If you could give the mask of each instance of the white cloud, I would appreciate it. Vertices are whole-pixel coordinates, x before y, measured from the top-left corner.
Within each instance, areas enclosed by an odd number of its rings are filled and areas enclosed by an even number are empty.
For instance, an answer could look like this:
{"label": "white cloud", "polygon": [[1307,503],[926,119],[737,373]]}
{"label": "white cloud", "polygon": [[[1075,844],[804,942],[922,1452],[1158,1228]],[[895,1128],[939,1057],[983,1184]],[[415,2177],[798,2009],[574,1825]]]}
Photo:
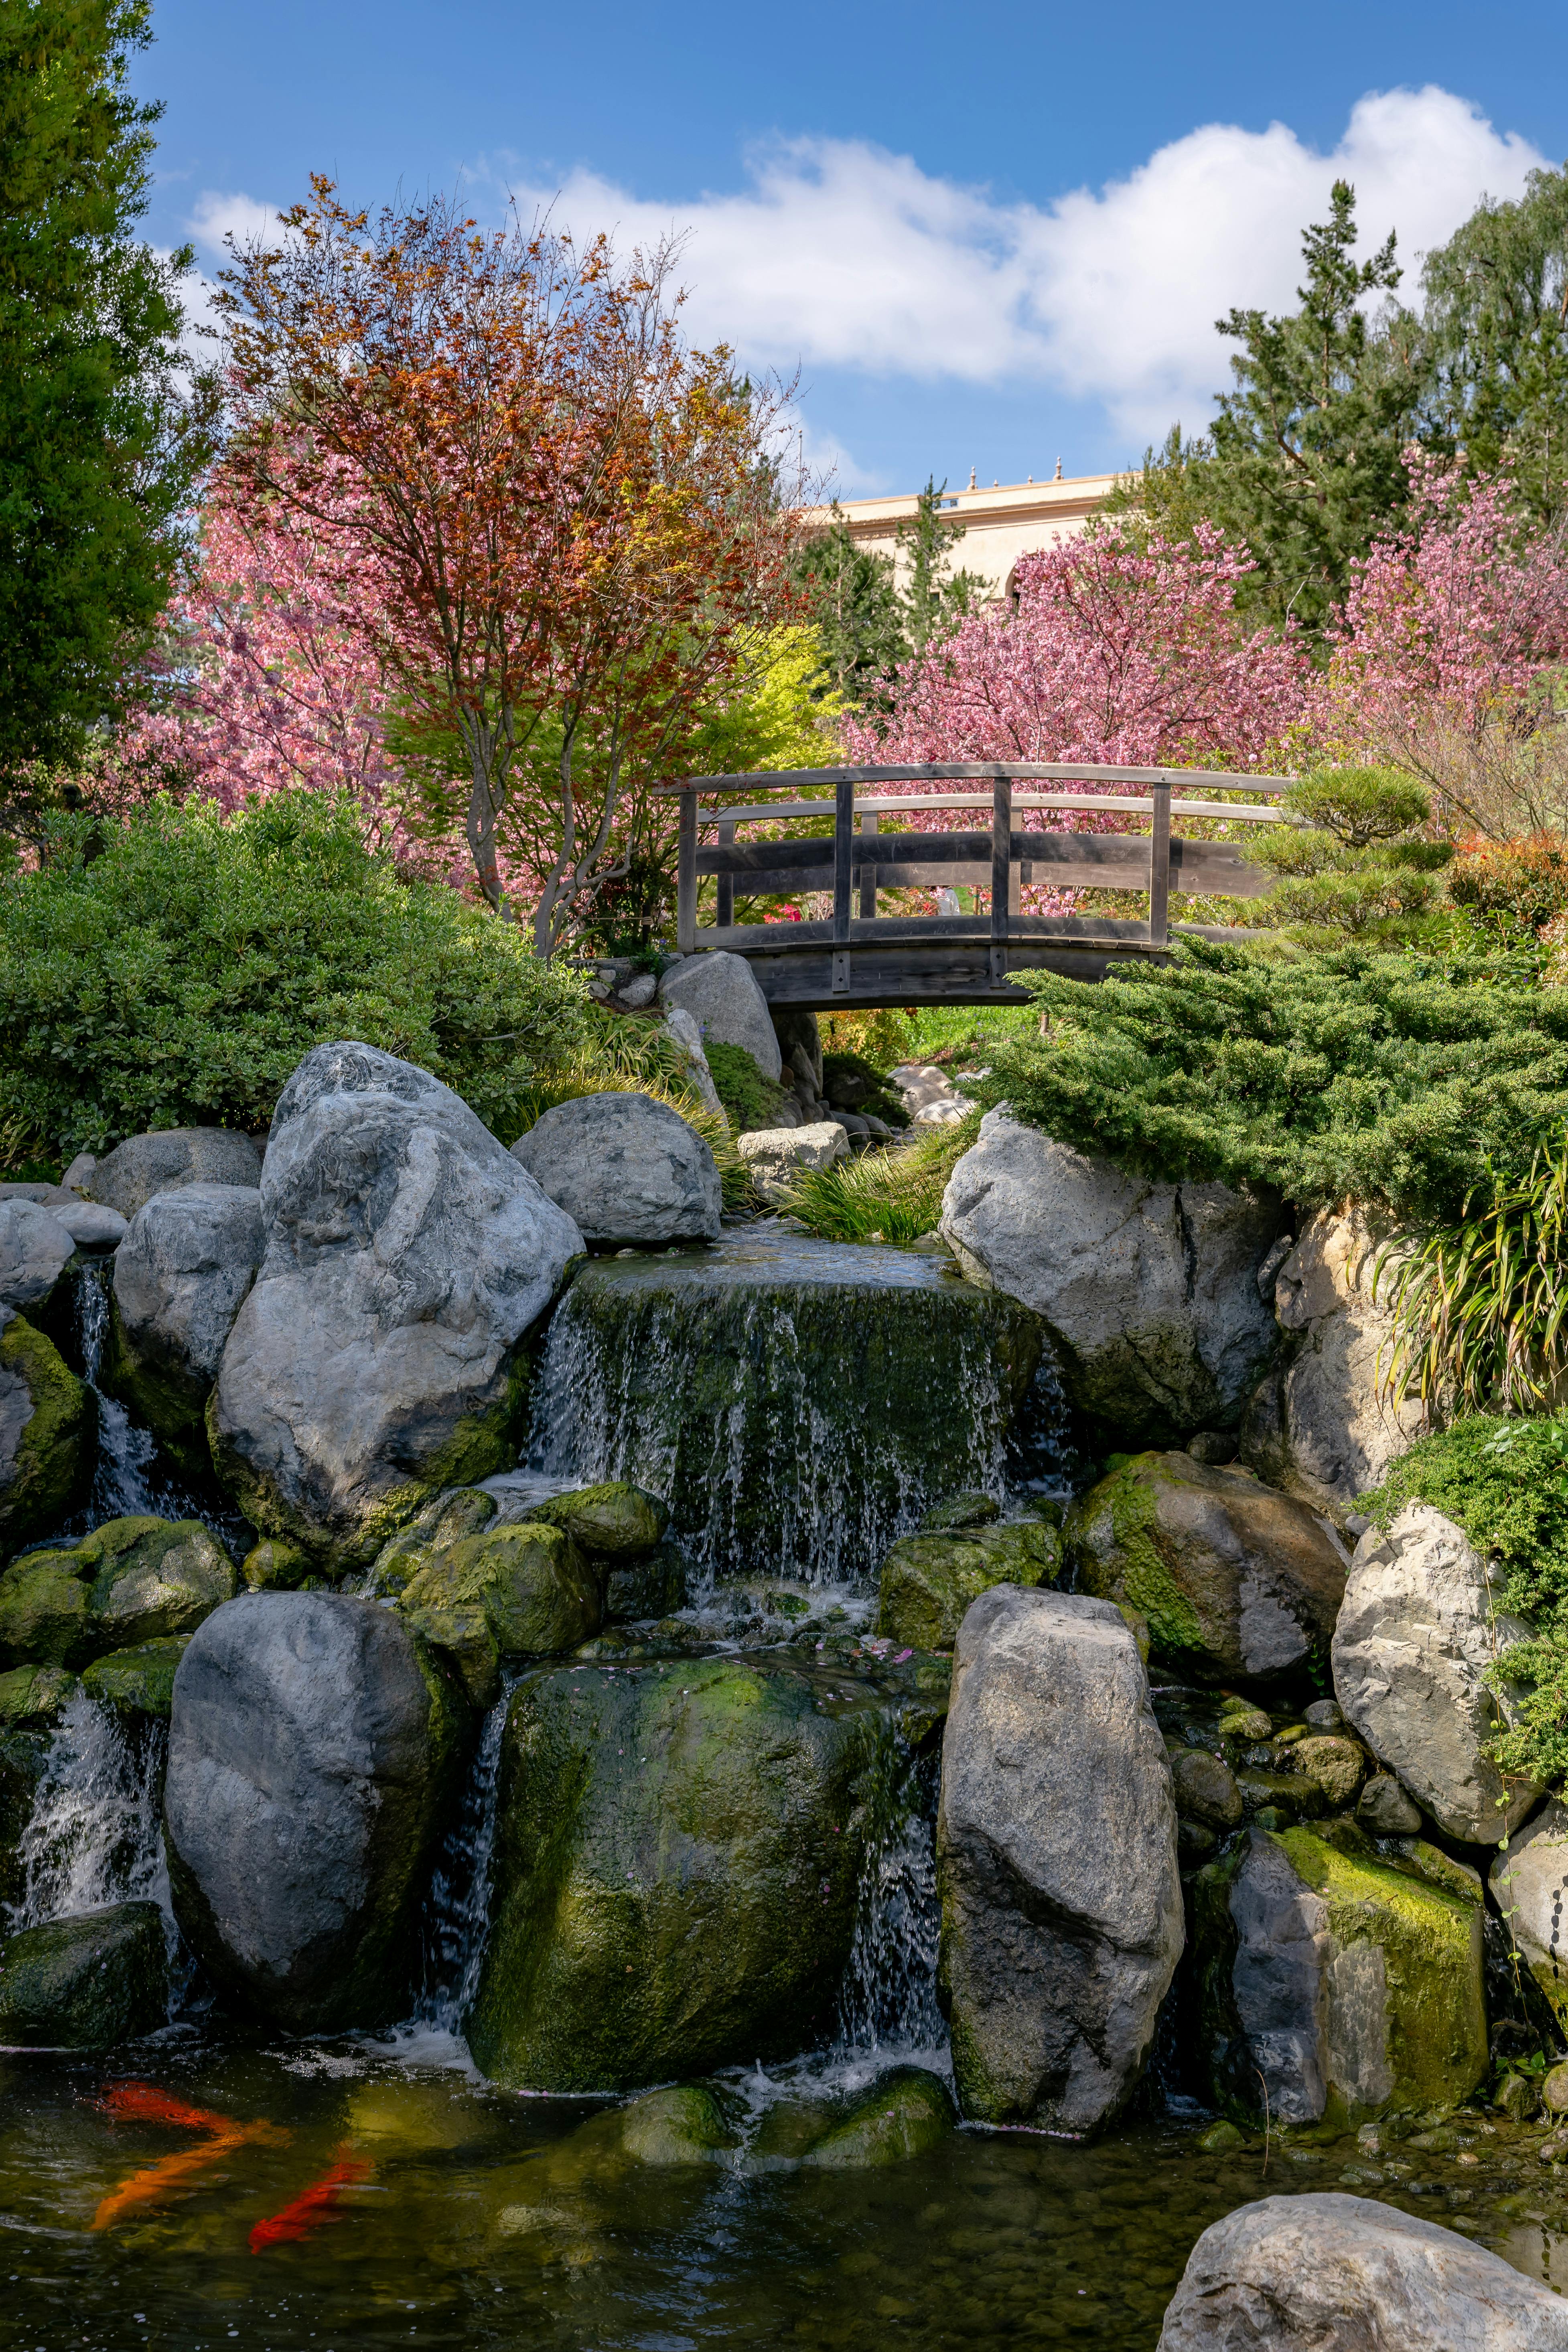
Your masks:
{"label": "white cloud", "polygon": [[202,252],[220,263],[226,257],[225,237],[231,235],[241,245],[254,237],[277,236],[279,209],[243,194],[205,191],[199,196],[186,224],[187,233]]}
{"label": "white cloud", "polygon": [[[1542,157],[1518,134],[1501,134],[1465,100],[1433,86],[1363,96],[1332,153],[1320,154],[1280,122],[1261,132],[1206,125],[1161,149],[1124,180],[1071,193],[1050,205],[1003,204],[864,142],[826,140],[784,142],[752,155],[748,190],[674,205],[636,198],[594,173],[574,172],[559,189],[517,187],[524,211],[539,205],[578,234],[608,227],[623,247],[688,230],[681,275],[692,292],[686,319],[697,341],[729,341],[750,363],[845,367],[881,375],[988,385],[1035,382],[1103,403],[1118,428],[1141,437],[1160,433],[1175,415],[1198,425],[1227,373],[1215,319],[1234,305],[1293,306],[1302,226],[1324,215],[1333,178],[1353,181],[1364,251],[1395,229],[1411,293],[1419,254],[1450,236],[1482,194],[1512,197]],[[488,165],[476,176],[494,185],[502,175]]]}

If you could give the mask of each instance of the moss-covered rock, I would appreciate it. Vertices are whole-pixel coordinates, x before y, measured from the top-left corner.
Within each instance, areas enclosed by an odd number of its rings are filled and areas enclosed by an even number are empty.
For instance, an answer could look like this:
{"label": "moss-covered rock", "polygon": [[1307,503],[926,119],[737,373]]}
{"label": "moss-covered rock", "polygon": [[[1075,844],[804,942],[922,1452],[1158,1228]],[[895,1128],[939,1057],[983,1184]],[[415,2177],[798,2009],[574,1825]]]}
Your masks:
{"label": "moss-covered rock", "polygon": [[1194,1922],[1205,2057],[1215,2100],[1248,2123],[1261,2116],[1260,2074],[1275,2122],[1347,2124],[1394,2108],[1451,2106],[1466,2099],[1486,2075],[1489,2062],[1482,1993],[1482,1906],[1367,1853],[1350,1852],[1299,1826],[1278,1833],[1254,1829],[1194,1880]]}
{"label": "moss-covered rock", "polygon": [[96,1644],[83,1562],[73,1549],[39,1550],[24,1556],[0,1576],[0,1665],[23,1662],[61,1667],[79,1667],[95,1654]]}
{"label": "moss-covered rock", "polygon": [[1204,1748],[1175,1751],[1170,1758],[1173,1791],[1179,1818],[1199,1823],[1222,1833],[1239,1825],[1243,1816],[1244,1803],[1241,1789],[1226,1761]]}
{"label": "moss-covered rock", "polygon": [[166,2021],[167,1974],[163,1915],[153,1903],[132,1901],[16,1933],[0,1950],[0,2042],[20,2046],[104,2050],[155,2031]]}
{"label": "moss-covered rock", "polygon": [[1340,1811],[1354,1805],[1369,1768],[1367,1757],[1358,1741],[1344,1735],[1310,1735],[1291,1745],[1290,1768],[1312,1779],[1321,1788],[1330,1806]]}
{"label": "moss-covered rock", "polygon": [[0,1307],[0,1561],[69,1515],[85,1496],[90,1478],[96,1421],[89,1390],[71,1372],[52,1343],[20,1316]]}
{"label": "moss-covered rock", "polygon": [[240,1564],[240,1578],[248,1591],[296,1590],[313,1573],[313,1558],[299,1547],[279,1538],[265,1538],[254,1546]]}
{"label": "moss-covered rock", "polygon": [[233,1565],[210,1531],[199,1521],[171,1522],[152,1517],[131,1517],[107,1522],[73,1547],[91,1581],[90,1604],[96,1640],[102,1652],[190,1634],[216,1607],[234,1596],[237,1581]]}
{"label": "moss-covered rock", "polygon": [[482,1712],[492,1705],[500,1689],[500,1651],[482,1607],[444,1609],[410,1607],[403,1612],[411,1630],[450,1666],[471,1704]]}
{"label": "moss-covered rock", "polygon": [[888,1704],[869,1682],[809,1666],[730,1655],[629,1666],[552,1668],[530,1676],[512,1697],[502,1755],[491,1937],[468,2034],[478,2064],[502,2084],[559,2091],[611,2091],[797,2050],[827,2027],[850,1944],[878,1765],[889,1748]]}
{"label": "moss-covered rock", "polygon": [[858,2098],[803,2155],[804,2164],[830,2168],[871,2168],[893,2165],[930,2151],[956,2128],[957,2114],[945,2083],[928,2070],[908,2065],[890,2070]]}
{"label": "moss-covered rock", "polygon": [[188,1645],[189,1635],[173,1635],[109,1654],[94,1661],[83,1673],[82,1685],[89,1696],[126,1716],[144,1716],[166,1722],[170,1718],[174,1675]]}
{"label": "moss-covered rock", "polygon": [[477,1487],[447,1488],[426,1503],[405,1528],[391,1537],[374,1559],[366,1587],[374,1595],[396,1598],[432,1556],[465,1538],[484,1531],[495,1518],[498,1507],[495,1496]]}
{"label": "moss-covered rock", "polygon": [[977,1528],[993,1524],[1000,1517],[1000,1506],[994,1497],[981,1490],[966,1490],[936,1506],[923,1516],[917,1532],[922,1535],[942,1534]]}
{"label": "moss-covered rock", "polygon": [[663,2166],[714,2161],[737,2147],[740,2138],[730,2115],[715,2092],[705,2084],[692,2083],[649,2093],[617,2110],[614,2118],[623,2153],[638,2163]]}
{"label": "moss-covered rock", "polygon": [[626,1481],[607,1481],[584,1487],[529,1507],[524,1518],[556,1526],[571,1535],[586,1554],[619,1561],[651,1551],[664,1538],[669,1520],[668,1508],[658,1497]]}
{"label": "moss-covered rock", "polygon": [[546,1655],[569,1651],[598,1632],[602,1618],[602,1588],[598,1578],[574,1540],[561,1529],[542,1523],[527,1522],[490,1528],[432,1553],[404,1588],[397,1605],[409,1616],[426,1611],[481,1611],[502,1656]]}
{"label": "moss-covered rock", "polygon": [[607,1622],[635,1622],[653,1620],[670,1616],[685,1605],[689,1591],[686,1561],[678,1545],[668,1538],[640,1557],[609,1563],[605,1580],[605,1615]]}
{"label": "moss-covered rock", "polygon": [[1147,1453],[1128,1458],[1073,1506],[1063,1533],[1084,1591],[1130,1603],[1148,1620],[1153,1654],[1184,1677],[1209,1684],[1240,1680],[1264,1685],[1325,1664],[1349,1567],[1345,1552],[1325,1523],[1306,1506],[1263,1486],[1247,1470],[1201,1464],[1184,1453]]}
{"label": "moss-covered rock", "polygon": [[879,1631],[891,1638],[926,1651],[951,1649],[968,1607],[985,1591],[1003,1582],[1031,1588],[1054,1579],[1061,1560],[1061,1540],[1054,1528],[1034,1518],[995,1526],[978,1526],[965,1531],[906,1538],[891,1549],[881,1567]]}

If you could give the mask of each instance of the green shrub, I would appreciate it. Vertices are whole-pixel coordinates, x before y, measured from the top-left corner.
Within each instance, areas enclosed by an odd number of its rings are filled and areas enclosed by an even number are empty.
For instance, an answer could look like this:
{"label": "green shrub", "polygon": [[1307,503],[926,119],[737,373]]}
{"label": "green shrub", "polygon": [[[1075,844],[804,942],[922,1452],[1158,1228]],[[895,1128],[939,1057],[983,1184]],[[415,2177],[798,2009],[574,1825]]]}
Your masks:
{"label": "green shrub", "polygon": [[299,792],[225,816],[211,803],[153,803],[94,847],[89,818],[59,818],[41,868],[0,878],[0,1119],[37,1154],[65,1159],[147,1129],[184,1124],[267,1125],[283,1082],[311,1045],[339,1037],[355,1037],[416,1062],[451,1084],[505,1142],[524,1124],[523,1100],[536,1067],[571,1056],[583,1032],[586,1000],[581,981],[533,959],[523,936],[438,885],[400,882],[389,863],[365,850],[353,805]]}
{"label": "green shrub", "polygon": [[1344,946],[1319,955],[1283,946],[1181,940],[1168,967],[1134,966],[1093,987],[1046,972],[1020,976],[1055,1023],[1045,1036],[998,1037],[988,1045],[990,1072],[964,1088],[985,1102],[1009,1101],[1017,1116],[1072,1144],[1153,1177],[1271,1186],[1302,1207],[1356,1197],[1424,1225],[1458,1219],[1476,1187],[1521,1177],[1568,1114],[1568,991],[1539,986],[1540,953],[1436,955]]}
{"label": "green shrub", "polygon": [[1305,776],[1281,796],[1280,808],[1291,824],[1259,829],[1248,855],[1277,876],[1272,890],[1250,910],[1253,924],[1282,928],[1312,940],[1337,935],[1369,935],[1384,940],[1420,933],[1446,898],[1440,876],[1454,856],[1453,844],[1426,835],[1430,815],[1427,794],[1399,772],[1372,767],[1322,768]]}
{"label": "green shrub", "polygon": [[818,1171],[800,1170],[793,1179],[780,1205],[819,1237],[840,1242],[907,1244],[935,1229],[940,1216],[942,1195],[955,1162],[974,1142],[981,1116],[977,1111],[957,1125],[931,1128],[912,1143],[892,1150],[874,1150]]}
{"label": "green shrub", "polygon": [[749,1050],[735,1045],[705,1039],[703,1048],[717,1094],[736,1131],[772,1127],[777,1123],[777,1112],[783,1098],[782,1089],[767,1077]]}
{"label": "green shrub", "polygon": [[1568,1770],[1568,1415],[1515,1419],[1477,1414],[1457,1421],[1447,1430],[1417,1442],[1363,1504],[1384,1528],[1406,1502],[1424,1501],[1460,1525],[1475,1548],[1500,1569],[1499,1605],[1532,1623],[1538,1638],[1502,1651],[1493,1679],[1511,1685],[1517,1724],[1496,1738],[1492,1750],[1501,1769],[1551,1785],[1561,1785]]}

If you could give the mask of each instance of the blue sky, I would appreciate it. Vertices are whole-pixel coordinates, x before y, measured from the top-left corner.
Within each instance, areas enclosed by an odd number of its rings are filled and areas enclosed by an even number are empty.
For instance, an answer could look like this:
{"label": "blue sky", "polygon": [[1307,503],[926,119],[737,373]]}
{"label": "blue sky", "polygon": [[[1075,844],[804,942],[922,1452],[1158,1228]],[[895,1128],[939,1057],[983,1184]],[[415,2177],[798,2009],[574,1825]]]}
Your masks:
{"label": "blue sky", "polygon": [[580,232],[607,226],[627,243],[681,229],[693,336],[732,342],[750,364],[800,371],[807,452],[847,496],[916,487],[931,470],[954,483],[1101,469],[1132,461],[1174,416],[1199,425],[1226,371],[1214,317],[1237,301],[1288,307],[1298,275],[1299,234],[1338,171],[1356,181],[1367,242],[1396,227],[1406,263],[1450,232],[1481,194],[1516,194],[1530,166],[1568,155],[1568,14],[1562,5],[1321,5],[1311,11],[1234,6],[937,5],[746,6],[501,5],[491,1],[157,0],[155,47],[138,68],[139,87],[166,101],[151,231],[164,245],[194,236],[210,269],[225,226],[245,228],[327,170],[358,203],[466,182],[480,216],[497,215],[510,192]]}

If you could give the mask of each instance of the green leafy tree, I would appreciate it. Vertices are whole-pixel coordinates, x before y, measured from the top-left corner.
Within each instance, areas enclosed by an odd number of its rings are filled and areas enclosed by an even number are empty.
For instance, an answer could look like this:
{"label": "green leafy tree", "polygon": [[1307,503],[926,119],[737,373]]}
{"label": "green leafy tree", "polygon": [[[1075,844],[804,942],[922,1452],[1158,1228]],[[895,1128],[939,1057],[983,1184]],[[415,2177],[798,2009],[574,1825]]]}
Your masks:
{"label": "green leafy tree", "polygon": [[168,594],[195,475],[210,445],[211,387],[202,379],[193,398],[181,394],[178,285],[192,258],[188,248],[165,258],[134,238],[131,227],[145,210],[157,107],[135,101],[126,87],[131,60],[150,41],[148,0],[10,0],[0,13],[0,369],[6,387],[0,425],[0,792],[26,794],[26,763],[68,756],[120,699],[129,667],[148,643]]}
{"label": "green leafy tree", "polygon": [[1394,236],[1365,263],[1352,258],[1356,235],[1353,189],[1342,180],[1332,187],[1329,221],[1309,227],[1302,241],[1306,270],[1298,312],[1271,318],[1258,309],[1234,309],[1215,325],[1242,347],[1231,360],[1235,388],[1221,396],[1208,436],[1184,441],[1179,426],[1121,489],[1121,499],[1168,530],[1188,531],[1201,517],[1247,545],[1258,566],[1238,593],[1238,603],[1257,618],[1282,625],[1289,616],[1316,636],[1344,597],[1352,562],[1399,514],[1407,498],[1407,479],[1400,454],[1414,440],[1442,440],[1429,412],[1431,365],[1425,331],[1410,311],[1389,304],[1375,323],[1365,313],[1367,297],[1394,290],[1400,279]]}
{"label": "green leafy tree", "polygon": [[854,539],[840,504],[834,500],[830,524],[804,540],[795,558],[795,577],[809,596],[812,618],[822,647],[816,689],[820,698],[835,697],[840,703],[858,708],[887,708],[885,682],[908,651],[893,558],[864,548]]}
{"label": "green leafy tree", "polygon": [[932,641],[947,635],[985,599],[988,585],[979,574],[952,571],[953,550],[965,534],[964,525],[946,520],[943,505],[947,483],[938,488],[930,475],[926,487],[918,496],[915,517],[898,527],[897,542],[907,566],[907,582],[900,593],[908,647],[918,656]]}
{"label": "green leafy tree", "polygon": [[1449,241],[1428,255],[1423,269],[1426,327],[1436,362],[1438,397],[1476,471],[1507,470],[1533,512],[1549,522],[1563,513],[1568,474],[1568,173],[1567,169],[1530,173],[1524,195],[1513,202],[1484,201]]}

